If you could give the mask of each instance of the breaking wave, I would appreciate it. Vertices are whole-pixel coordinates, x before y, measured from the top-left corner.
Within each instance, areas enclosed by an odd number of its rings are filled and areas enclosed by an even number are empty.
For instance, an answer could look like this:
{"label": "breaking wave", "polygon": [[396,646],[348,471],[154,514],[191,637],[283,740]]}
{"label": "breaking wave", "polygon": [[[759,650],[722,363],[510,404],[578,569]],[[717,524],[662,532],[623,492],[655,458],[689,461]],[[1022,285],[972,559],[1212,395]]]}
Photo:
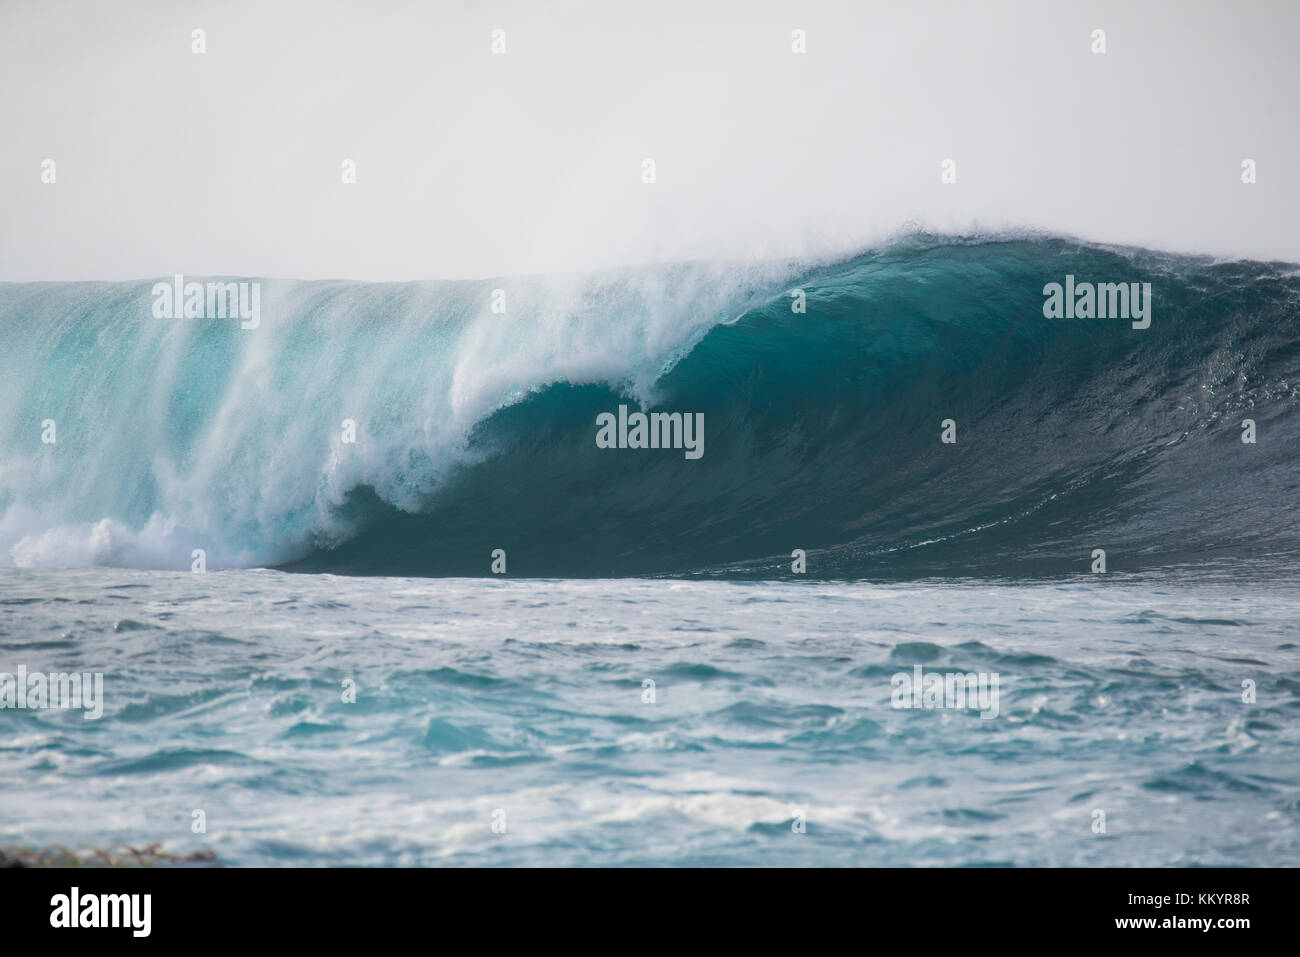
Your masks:
{"label": "breaking wave", "polygon": [[[1294,570],[1298,563],[1296,448],[1300,448],[1300,274],[1292,264],[1216,261],[1044,237],[979,239],[914,235],[839,263],[698,263],[587,276],[383,284],[261,280],[261,326],[247,330],[236,319],[155,319],[150,283],[0,284],[0,559],[23,565],[113,565],[189,569],[193,548],[204,548],[209,568],[272,566],[356,574],[487,575],[493,548],[506,549],[511,576],[706,575],[755,578],[789,574],[792,550],[806,550],[808,576],[1054,575],[1088,571],[1093,548],[1105,548],[1111,572],[1180,566]],[[619,407],[704,413],[705,455],[690,461],[678,450],[597,448],[595,416]],[[1081,281],[1152,284],[1152,324],[1145,330],[1119,319],[1045,319],[1043,286],[1069,275]],[[1255,421],[1256,443],[1241,442],[1245,418]],[[956,443],[939,440],[945,419],[954,420]],[[795,288],[806,294],[806,312],[792,311]],[[345,419],[355,423],[356,442],[344,442]]]}

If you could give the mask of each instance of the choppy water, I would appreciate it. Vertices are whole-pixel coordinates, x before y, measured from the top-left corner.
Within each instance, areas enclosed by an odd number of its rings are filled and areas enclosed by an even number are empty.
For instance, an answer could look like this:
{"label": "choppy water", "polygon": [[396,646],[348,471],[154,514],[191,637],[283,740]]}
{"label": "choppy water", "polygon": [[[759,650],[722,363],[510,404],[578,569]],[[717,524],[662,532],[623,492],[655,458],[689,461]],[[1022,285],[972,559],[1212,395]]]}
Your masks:
{"label": "choppy water", "polygon": [[[908,583],[348,578],[263,571],[189,573],[0,568],[0,671],[104,671],[106,706],[100,721],[69,712],[0,710],[0,844],[159,842],[175,853],[209,847],[231,864],[791,864],[1290,865],[1300,857],[1300,644],[1296,589],[1284,584],[1110,576],[1030,583]],[[920,663],[926,670],[999,673],[1000,714],[891,708],[891,675]],[[356,703],[341,701],[344,679],[358,683]],[[194,809],[205,811],[206,834],[191,833]],[[1106,812],[1106,834],[1093,834],[1094,811]],[[1242,703],[1244,680],[1254,681],[1258,701]],[[656,701],[643,703],[644,680],[655,681]],[[496,811],[504,810],[505,834],[492,833]]]}

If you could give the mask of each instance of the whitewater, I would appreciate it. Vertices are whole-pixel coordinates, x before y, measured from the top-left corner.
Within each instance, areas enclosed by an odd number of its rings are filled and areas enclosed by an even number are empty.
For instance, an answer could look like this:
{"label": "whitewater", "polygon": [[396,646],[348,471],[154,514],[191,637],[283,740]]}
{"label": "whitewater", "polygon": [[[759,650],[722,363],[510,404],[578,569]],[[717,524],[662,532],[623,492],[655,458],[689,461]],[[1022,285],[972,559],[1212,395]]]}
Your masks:
{"label": "whitewater", "polygon": [[[209,850],[234,865],[1078,865],[1292,865],[1300,851],[1300,682],[1294,588],[1125,576],[1052,582],[693,582],[640,579],[563,580],[363,578],[247,570],[208,573],[13,568],[0,573],[0,670],[17,660],[50,670],[104,671],[105,717],[91,722],[72,712],[0,710],[0,846],[161,846],[174,855]],[[920,665],[927,670],[999,673],[999,717],[984,721],[976,711],[894,709],[891,677]],[[1255,705],[1242,703],[1245,680],[1255,687]]]}
{"label": "whitewater", "polygon": [[[260,322],[153,315],[155,278],[129,283],[0,283],[0,672],[103,674],[103,714],[0,708],[0,846],[160,844],[170,852],[211,851],[226,864],[762,865],[1256,865],[1293,863],[1300,848],[1300,634],[1296,614],[1300,271],[1294,264],[1213,259],[1036,235],[953,237],[916,234],[833,261],[697,262],[560,276],[398,284],[192,276],[201,282],[260,282]],[[708,451],[601,448],[598,422],[618,409],[703,415]],[[895,677],[922,671],[998,676],[996,718],[965,708],[897,709],[891,700]],[[1067,280],[1144,287],[1145,328],[1114,314],[1048,318],[1044,288]]]}
{"label": "whitewater", "polygon": [[[773,574],[796,547],[810,553],[809,575],[1063,573],[1084,568],[1093,547],[1109,548],[1122,569],[1217,561],[1292,569],[1298,542],[1291,514],[1298,368],[1295,337],[1300,276],[1291,264],[1224,262],[1046,238],[978,240],[916,235],[837,263],[699,263],[557,278],[391,284],[262,281],[262,326],[246,331],[236,319],[156,319],[150,282],[0,285],[5,384],[0,399],[0,559],[19,566],[80,565],[189,569],[197,548],[210,568],[273,567],[383,574],[485,574],[490,551],[506,547],[513,572],[526,575]],[[708,457],[601,455],[594,423],[617,407],[702,413],[710,434]],[[1157,319],[1143,330],[1118,321],[1044,318],[1043,288],[1067,275],[1154,287]],[[1255,486],[1247,508],[1229,491],[1238,481]],[[1260,440],[1241,443],[1243,419],[1255,421]],[[956,423],[956,444],[938,441],[944,421]],[[57,442],[42,442],[44,422],[54,423]]]}

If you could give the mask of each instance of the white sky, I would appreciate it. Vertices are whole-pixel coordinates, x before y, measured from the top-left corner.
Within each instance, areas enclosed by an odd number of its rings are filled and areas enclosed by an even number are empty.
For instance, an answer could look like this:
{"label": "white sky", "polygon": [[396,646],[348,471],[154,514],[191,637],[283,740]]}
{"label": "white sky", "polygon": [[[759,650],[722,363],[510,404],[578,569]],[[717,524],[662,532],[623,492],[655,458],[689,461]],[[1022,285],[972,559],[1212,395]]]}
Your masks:
{"label": "white sky", "polygon": [[[1073,2],[672,0],[355,2],[336,0],[47,2],[0,0],[0,280],[145,278],[182,272],[295,278],[426,279],[562,271],[666,260],[813,255],[857,249],[909,222],[944,230],[1024,226],[1164,249],[1300,261],[1300,3],[1287,0]],[[958,184],[940,184],[940,161],[957,160]],[[357,160],[358,184],[339,183],[342,159]],[[1106,29],[1108,53],[1089,53],[1092,29]],[[1241,184],[1240,162],[1257,160],[1258,184]],[[791,54],[791,30],[807,30],[807,54]],[[490,53],[492,29],[506,30],[507,54]],[[207,30],[207,54],[192,55],[190,33]],[[641,183],[642,159],[656,160],[658,183]],[[57,184],[39,181],[46,157],[57,161]]]}

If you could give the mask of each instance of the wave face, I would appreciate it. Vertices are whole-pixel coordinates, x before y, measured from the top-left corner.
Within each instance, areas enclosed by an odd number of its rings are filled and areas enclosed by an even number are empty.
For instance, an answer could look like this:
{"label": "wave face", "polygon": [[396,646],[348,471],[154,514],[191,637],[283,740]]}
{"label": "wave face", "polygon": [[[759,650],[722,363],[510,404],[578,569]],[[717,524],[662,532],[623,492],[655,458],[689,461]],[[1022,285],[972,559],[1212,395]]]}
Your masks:
{"label": "wave face", "polygon": [[[745,578],[789,575],[792,549],[804,549],[812,577],[1049,576],[1089,571],[1093,548],[1105,548],[1110,572],[1184,567],[1293,572],[1300,563],[1295,456],[1300,438],[1300,272],[1288,264],[1220,262],[1038,237],[995,241],[914,236],[834,265],[709,263],[581,277],[394,284],[262,281],[261,327],[243,331],[235,319],[154,319],[150,282],[0,285],[4,382],[0,396],[0,544],[11,563],[190,568],[192,549],[205,548],[209,568],[265,566],[359,574],[487,575],[493,548],[505,548],[510,576],[702,575]],[[618,407],[704,413],[705,455],[691,462],[678,450],[598,449],[595,417]],[[1148,330],[1121,319],[1044,319],[1044,286],[1070,274],[1080,282],[1151,283],[1154,306]],[[956,444],[940,442],[942,420],[956,421]],[[807,312],[792,312],[792,288],[806,291]],[[1241,442],[1245,418],[1255,421],[1256,443]],[[356,422],[356,443],[343,442],[343,419]],[[493,290],[505,292],[505,314],[492,312]],[[44,421],[54,420],[57,442],[42,443]]]}

